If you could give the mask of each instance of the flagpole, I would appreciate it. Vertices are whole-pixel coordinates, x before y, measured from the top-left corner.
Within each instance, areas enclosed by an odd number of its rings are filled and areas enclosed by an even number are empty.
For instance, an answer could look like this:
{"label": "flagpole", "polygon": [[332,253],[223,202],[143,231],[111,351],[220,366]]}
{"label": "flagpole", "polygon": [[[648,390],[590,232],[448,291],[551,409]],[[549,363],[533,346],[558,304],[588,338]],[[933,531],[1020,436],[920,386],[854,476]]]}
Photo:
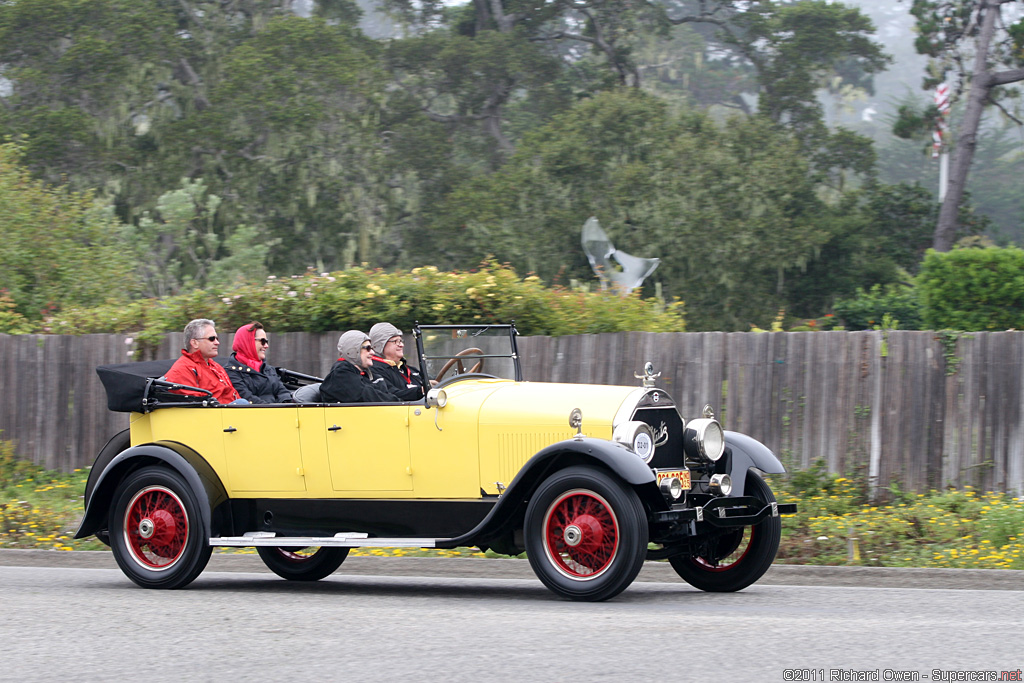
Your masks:
{"label": "flagpole", "polygon": [[936,120],[936,126],[933,132],[933,147],[932,158],[939,158],[939,177],[938,200],[940,204],[944,201],[948,184],[948,176],[949,156],[946,141],[948,134],[948,127],[946,116],[950,108],[949,93],[949,85],[941,82],[937,87],[934,96],[934,102],[938,110],[938,116]]}

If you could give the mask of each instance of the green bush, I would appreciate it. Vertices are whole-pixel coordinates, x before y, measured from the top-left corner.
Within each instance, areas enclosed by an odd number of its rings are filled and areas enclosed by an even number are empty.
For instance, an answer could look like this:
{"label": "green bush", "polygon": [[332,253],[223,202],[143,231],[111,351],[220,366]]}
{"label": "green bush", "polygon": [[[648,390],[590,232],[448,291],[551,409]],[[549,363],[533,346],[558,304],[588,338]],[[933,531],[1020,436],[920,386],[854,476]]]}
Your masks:
{"label": "green bush", "polygon": [[838,300],[834,306],[835,315],[843,320],[847,330],[860,330],[873,329],[882,322],[883,318],[888,314],[890,318],[899,321],[899,329],[910,330],[921,329],[921,310],[917,293],[913,287],[904,285],[892,284],[884,286],[876,284],[867,291],[859,287],[854,298]]}
{"label": "green bush", "polygon": [[65,310],[46,320],[43,331],[56,334],[132,333],[144,344],[158,340],[164,333],[180,331],[189,320],[198,317],[210,317],[226,332],[257,318],[275,332],[365,329],[383,319],[407,330],[415,323],[505,323],[514,319],[520,332],[529,335],[557,335],[629,331],[684,331],[683,303],[604,293],[589,293],[560,288],[545,288],[537,276],[519,277],[510,267],[487,261],[478,270],[467,272],[442,272],[433,267],[416,268],[408,272],[388,272],[355,268],[333,273],[311,273],[279,279],[272,276],[265,283],[241,285],[217,294],[200,290],[161,299],[138,300],[124,305]]}
{"label": "green bush", "polygon": [[9,334],[19,334],[28,333],[32,331],[31,323],[16,310],[16,304],[6,289],[0,289],[0,333]]}
{"label": "green bush", "polygon": [[922,322],[926,329],[950,329],[968,331],[994,331],[1010,329],[1024,329],[1024,251],[1014,247],[961,248],[944,254],[928,250],[916,281],[922,310]]}

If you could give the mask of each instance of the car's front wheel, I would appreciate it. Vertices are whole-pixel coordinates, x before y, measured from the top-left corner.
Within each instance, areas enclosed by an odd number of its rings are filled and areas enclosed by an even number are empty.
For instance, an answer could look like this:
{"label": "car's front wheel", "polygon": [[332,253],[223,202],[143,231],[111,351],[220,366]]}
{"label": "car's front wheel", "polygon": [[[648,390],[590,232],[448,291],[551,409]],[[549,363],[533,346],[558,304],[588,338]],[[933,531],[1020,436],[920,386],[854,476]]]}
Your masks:
{"label": "car's front wheel", "polygon": [[258,554],[268,568],[282,578],[294,581],[316,581],[324,578],[337,570],[347,557],[350,548],[318,547],[314,548],[257,547]]}
{"label": "car's front wheel", "polygon": [[192,582],[204,569],[212,553],[212,548],[203,536],[198,500],[191,488],[178,472],[162,467],[153,466],[143,468],[129,475],[118,487],[113,499],[109,515],[110,542],[115,560],[123,572],[138,585],[148,588],[181,588]]}
{"label": "car's front wheel", "polygon": [[642,504],[632,489],[601,470],[583,467],[571,467],[556,473],[543,482],[530,500],[525,518],[525,542],[530,563],[538,577],[554,593],[573,600],[599,601],[614,597],[631,584],[641,569],[647,551],[648,529]]}
{"label": "car's front wheel", "polygon": [[[670,563],[680,577],[698,589],[711,592],[729,592],[741,590],[755,582],[768,570],[777,553],[781,537],[781,521],[779,517],[767,517],[754,526],[730,530],[708,540],[700,553],[690,556],[676,556],[669,559]],[[768,484],[754,472],[749,472],[746,481],[746,495],[756,497],[764,506],[776,500]]]}

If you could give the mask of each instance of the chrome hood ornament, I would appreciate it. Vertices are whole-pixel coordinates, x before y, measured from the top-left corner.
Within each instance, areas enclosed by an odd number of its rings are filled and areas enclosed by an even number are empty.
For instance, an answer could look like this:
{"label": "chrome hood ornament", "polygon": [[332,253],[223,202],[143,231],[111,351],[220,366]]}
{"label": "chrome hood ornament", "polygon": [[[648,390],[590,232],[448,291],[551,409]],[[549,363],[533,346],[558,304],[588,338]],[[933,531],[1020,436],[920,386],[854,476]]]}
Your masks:
{"label": "chrome hood ornament", "polygon": [[634,374],[634,378],[642,380],[642,386],[646,388],[653,387],[655,384],[655,379],[661,376],[661,372],[655,374],[654,371],[653,362],[647,361],[644,366],[643,375]]}

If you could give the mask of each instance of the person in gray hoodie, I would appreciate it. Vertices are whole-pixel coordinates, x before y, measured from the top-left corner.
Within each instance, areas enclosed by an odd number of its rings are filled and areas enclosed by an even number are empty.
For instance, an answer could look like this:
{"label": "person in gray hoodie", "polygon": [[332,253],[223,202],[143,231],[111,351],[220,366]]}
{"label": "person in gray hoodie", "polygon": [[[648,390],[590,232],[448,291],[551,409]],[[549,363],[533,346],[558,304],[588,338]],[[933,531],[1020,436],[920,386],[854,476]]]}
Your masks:
{"label": "person in gray hoodie", "polygon": [[382,376],[391,392],[402,401],[414,401],[423,398],[423,377],[418,369],[409,365],[404,356],[404,343],[401,329],[387,322],[380,322],[371,327],[369,334],[373,350],[372,369],[374,376]]}
{"label": "person in gray hoodie", "polygon": [[395,402],[400,400],[388,388],[383,377],[375,377],[372,371],[372,348],[369,335],[357,330],[351,330],[340,336],[338,344],[339,357],[320,386],[320,394],[323,402],[338,403],[358,403]]}

